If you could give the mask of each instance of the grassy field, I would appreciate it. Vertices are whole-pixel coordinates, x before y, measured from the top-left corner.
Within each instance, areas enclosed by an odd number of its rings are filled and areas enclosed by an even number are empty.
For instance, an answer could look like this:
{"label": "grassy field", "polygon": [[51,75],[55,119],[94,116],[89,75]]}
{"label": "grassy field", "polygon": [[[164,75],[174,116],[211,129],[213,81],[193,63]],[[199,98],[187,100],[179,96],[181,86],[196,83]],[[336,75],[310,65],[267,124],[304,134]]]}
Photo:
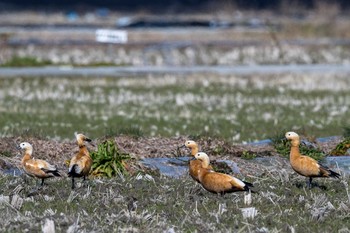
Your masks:
{"label": "grassy field", "polygon": [[[42,230],[47,233],[49,229],[55,228],[56,232],[230,232],[348,232],[350,197],[348,191],[349,180],[346,176],[343,180],[321,179],[316,181],[318,185],[311,190],[307,189],[304,178],[297,175],[288,167],[277,164],[267,168],[265,172],[258,177],[246,177],[247,181],[253,182],[258,193],[252,193],[252,204],[244,204],[244,193],[236,193],[220,196],[206,192],[188,176],[180,179],[171,179],[157,175],[121,176],[111,179],[100,179],[90,180],[84,185],[74,191],[70,191],[70,181],[67,177],[60,180],[50,180],[44,188],[38,192],[33,193],[34,180],[30,179],[26,184],[21,177],[0,175],[0,232],[38,232]],[[243,217],[243,208],[254,208],[255,212],[252,217]]]}
{"label": "grassy field", "polygon": [[[274,138],[292,130],[309,139],[343,134],[344,127],[349,127],[350,81],[348,74],[328,73],[230,75],[210,74],[174,75],[167,74],[126,77],[32,77],[0,78],[0,169],[6,169],[7,163],[17,167],[22,155],[15,147],[21,140],[33,143],[35,158],[47,159],[59,168],[63,177],[49,180],[41,190],[36,190],[34,180],[28,177],[7,175],[0,170],[0,232],[168,232],[349,232],[350,207],[349,176],[343,174],[341,179],[314,179],[316,185],[310,190],[306,188],[306,180],[292,171],[287,158],[289,149],[285,147],[277,149],[270,145],[260,149],[238,143]],[[1,66],[38,66],[51,64],[86,65],[168,65],[172,66],[211,65],[294,64],[349,64],[349,45],[340,43],[349,39],[349,18],[338,15],[339,10],[325,4],[319,18],[311,15],[302,21],[283,17],[273,21],[280,29],[248,30],[233,29],[213,30],[129,30],[130,42],[156,44],[160,42],[168,45],[146,47],[133,45],[59,46],[54,43],[67,39],[81,41],[80,32],[39,33],[34,30],[0,35],[0,41],[40,38],[54,44],[44,45],[2,46]],[[145,169],[138,161],[144,157],[171,157],[188,138],[194,139],[214,159],[224,158],[236,163],[241,173],[237,177],[254,184],[257,193],[252,193],[252,203],[245,203],[246,193],[234,193],[221,196],[209,193],[187,175],[176,180]],[[84,184],[79,180],[77,190],[71,191],[71,182],[66,176],[65,162],[78,150],[73,137],[73,132],[83,132],[98,144],[107,138],[114,139],[121,151],[131,155],[133,160],[128,161],[129,174],[109,178],[91,178]],[[257,17],[268,24],[270,16],[259,16],[254,13],[242,14],[245,20]],[[11,14],[14,19],[28,23],[27,15]],[[94,32],[82,35],[85,40],[95,41]],[[175,46],[179,41],[193,41],[194,45]],[[269,162],[253,158],[270,155]],[[244,215],[247,207],[252,209],[250,218]],[[98,147],[89,145],[90,153]],[[226,17],[232,18],[232,7]],[[261,46],[254,46],[255,42],[262,42]],[[115,25],[115,18],[108,23]],[[106,19],[100,24],[106,26]]]}
{"label": "grassy field", "polygon": [[[223,139],[224,144],[228,142],[236,143],[271,138],[284,131],[294,130],[305,136],[318,137],[343,134],[344,127],[349,126],[350,82],[346,74],[290,74],[235,76],[214,74],[170,75],[150,75],[142,77],[58,77],[0,78],[0,129],[3,148],[5,143],[5,136],[16,136],[6,140],[8,160],[19,162],[20,156],[13,148],[17,141],[27,139],[35,145],[35,156],[55,161],[65,175],[64,160],[70,157],[76,145],[72,142],[63,145],[62,140],[71,140],[75,131],[84,132],[93,139],[124,134],[136,137],[131,140],[123,139],[123,151],[140,146],[149,148],[140,157],[156,153],[166,156],[184,141],[184,137],[191,136],[201,140],[202,148],[207,151],[205,143],[218,142],[212,139],[204,140],[207,136]],[[340,180],[328,179],[316,180],[317,184],[312,190],[306,189],[306,180],[293,172],[286,158],[276,157],[272,165],[237,158],[229,157],[237,163],[242,173],[238,177],[254,184],[257,193],[252,193],[252,204],[244,204],[245,193],[236,193],[220,196],[206,192],[187,175],[178,179],[165,177],[154,172],[145,173],[141,168],[130,175],[118,175],[112,179],[92,178],[72,192],[70,188],[70,181],[67,177],[49,180],[42,190],[36,191],[34,179],[0,174],[0,232],[50,232],[53,228],[58,232],[261,232],[347,232],[350,206],[349,178],[346,174]],[[164,141],[140,143],[145,137],[152,141],[153,136]],[[171,145],[165,143],[167,138],[176,138],[180,138]],[[251,208],[253,216],[245,217],[246,208]],[[53,148],[53,154],[45,154],[45,148]],[[39,140],[47,137],[51,140]]]}
{"label": "grassy field", "polygon": [[319,137],[342,134],[343,127],[350,125],[348,112],[350,104],[350,81],[346,75],[336,75],[330,74],[289,74],[238,76],[228,76],[213,74],[195,74],[186,76],[166,75],[138,77],[97,78],[77,77],[0,78],[0,132],[2,136],[30,134],[34,136],[61,140],[71,138],[74,131],[86,132],[92,138],[102,137],[106,135],[134,134],[138,136],[152,136],[171,137],[180,135],[211,136],[234,142],[251,141],[269,138],[285,130],[295,130],[306,135]]}

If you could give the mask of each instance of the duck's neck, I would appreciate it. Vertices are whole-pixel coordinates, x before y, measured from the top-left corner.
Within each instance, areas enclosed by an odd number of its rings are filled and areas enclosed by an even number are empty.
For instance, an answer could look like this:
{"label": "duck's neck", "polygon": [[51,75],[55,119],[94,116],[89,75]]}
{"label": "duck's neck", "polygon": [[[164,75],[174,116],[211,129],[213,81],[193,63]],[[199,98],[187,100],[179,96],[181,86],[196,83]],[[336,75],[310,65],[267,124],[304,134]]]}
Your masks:
{"label": "duck's neck", "polygon": [[206,169],[209,167],[209,159],[205,158],[207,159],[203,159],[202,162],[202,167]]}
{"label": "duck's neck", "polygon": [[77,144],[79,145],[79,149],[80,153],[85,154],[83,155],[88,155],[89,157],[89,152],[85,144]]}
{"label": "duck's neck", "polygon": [[199,152],[198,146],[194,146],[196,147],[192,147],[191,150],[191,155],[194,156]]}
{"label": "duck's neck", "polygon": [[22,159],[22,163],[24,163],[24,162],[29,160],[33,157],[31,157],[32,153],[32,150],[27,149],[25,152],[25,153]]}
{"label": "duck's neck", "polygon": [[84,146],[84,141],[81,137],[77,137],[77,144],[80,146],[78,147]]}
{"label": "duck's neck", "polygon": [[299,140],[293,140],[292,142],[291,140],[291,145],[290,158],[291,160],[295,158],[300,157],[300,152],[299,148],[300,142]]}
{"label": "duck's neck", "polygon": [[209,172],[208,169],[207,169],[202,166],[202,167],[198,169],[198,178],[201,183],[202,181],[204,176]]}

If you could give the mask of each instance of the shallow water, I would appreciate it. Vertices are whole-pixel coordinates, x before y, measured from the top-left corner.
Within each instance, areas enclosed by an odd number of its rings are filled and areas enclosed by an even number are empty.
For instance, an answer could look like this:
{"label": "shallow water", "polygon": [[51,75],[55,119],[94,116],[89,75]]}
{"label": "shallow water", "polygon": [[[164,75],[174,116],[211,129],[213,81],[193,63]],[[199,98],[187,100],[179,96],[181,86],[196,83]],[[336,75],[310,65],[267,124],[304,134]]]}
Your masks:
{"label": "shallow water", "polygon": [[[141,161],[143,165],[153,170],[158,170],[162,174],[169,177],[178,178],[188,174],[188,165],[189,157],[181,157],[177,158],[148,158]],[[335,171],[339,170],[345,174],[350,174],[350,156],[330,156],[319,162]],[[274,157],[258,157],[250,161],[253,162],[257,162],[266,166],[272,166],[274,163]],[[219,162],[225,162],[232,169],[233,173],[241,173],[236,163],[232,161],[228,160],[216,160]]]}
{"label": "shallow water", "polygon": [[0,173],[1,172],[7,175],[19,176],[23,173],[22,170],[19,169],[15,167],[11,167],[13,168],[0,169]]}
{"label": "shallow water", "polygon": [[345,174],[350,174],[350,156],[331,156],[327,157],[323,160],[320,163],[336,171],[339,169],[341,171]]}
{"label": "shallow water", "polygon": [[[142,164],[150,169],[159,170],[160,173],[166,176],[177,178],[188,174],[188,163],[191,158],[189,157],[178,157],[176,158],[146,158],[141,161]],[[240,171],[236,163],[232,161],[228,160],[217,160],[217,162],[224,162],[232,169],[233,173],[240,173]]]}

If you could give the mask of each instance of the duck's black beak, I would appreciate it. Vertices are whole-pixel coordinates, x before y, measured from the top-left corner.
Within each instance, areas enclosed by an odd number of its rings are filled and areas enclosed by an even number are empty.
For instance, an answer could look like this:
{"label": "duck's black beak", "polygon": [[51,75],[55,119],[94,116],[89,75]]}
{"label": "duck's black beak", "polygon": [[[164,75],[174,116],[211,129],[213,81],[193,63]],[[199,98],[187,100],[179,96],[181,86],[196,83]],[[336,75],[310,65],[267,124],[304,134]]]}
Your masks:
{"label": "duck's black beak", "polygon": [[93,141],[89,138],[85,138],[84,140],[88,142],[89,142]]}
{"label": "duck's black beak", "polygon": [[95,147],[95,145],[91,139],[87,139],[89,140],[86,140],[89,144]]}

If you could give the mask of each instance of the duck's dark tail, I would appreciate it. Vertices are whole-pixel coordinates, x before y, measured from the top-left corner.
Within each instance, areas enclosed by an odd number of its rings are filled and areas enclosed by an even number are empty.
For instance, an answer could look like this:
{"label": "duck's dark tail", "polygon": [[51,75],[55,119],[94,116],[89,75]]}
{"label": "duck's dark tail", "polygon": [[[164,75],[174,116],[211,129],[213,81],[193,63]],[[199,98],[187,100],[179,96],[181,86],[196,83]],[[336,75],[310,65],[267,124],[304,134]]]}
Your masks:
{"label": "duck's dark tail", "polygon": [[257,192],[250,188],[254,187],[255,186],[251,183],[245,181],[241,181],[245,184],[244,189],[244,191],[249,191],[250,189],[251,193],[255,193]]}
{"label": "duck's dark tail", "polygon": [[74,164],[69,170],[69,172],[67,173],[69,177],[73,177],[78,173],[75,172],[77,167],[79,166],[76,164]]}
{"label": "duck's dark tail", "polygon": [[61,176],[58,170],[57,169],[55,170],[50,170],[43,168],[41,169],[46,173],[50,173],[54,175],[55,176],[60,177]]}
{"label": "duck's dark tail", "polygon": [[50,172],[55,176],[60,177],[61,175],[58,170]]}
{"label": "duck's dark tail", "polygon": [[341,175],[340,174],[329,169],[328,172],[330,172],[330,176],[329,174],[330,177],[334,177],[339,179]]}
{"label": "duck's dark tail", "polygon": [[323,172],[323,176],[325,176],[337,178],[339,179],[342,176],[339,173],[335,172],[327,167],[320,164],[319,163],[321,170],[320,168],[321,172],[322,174]]}

